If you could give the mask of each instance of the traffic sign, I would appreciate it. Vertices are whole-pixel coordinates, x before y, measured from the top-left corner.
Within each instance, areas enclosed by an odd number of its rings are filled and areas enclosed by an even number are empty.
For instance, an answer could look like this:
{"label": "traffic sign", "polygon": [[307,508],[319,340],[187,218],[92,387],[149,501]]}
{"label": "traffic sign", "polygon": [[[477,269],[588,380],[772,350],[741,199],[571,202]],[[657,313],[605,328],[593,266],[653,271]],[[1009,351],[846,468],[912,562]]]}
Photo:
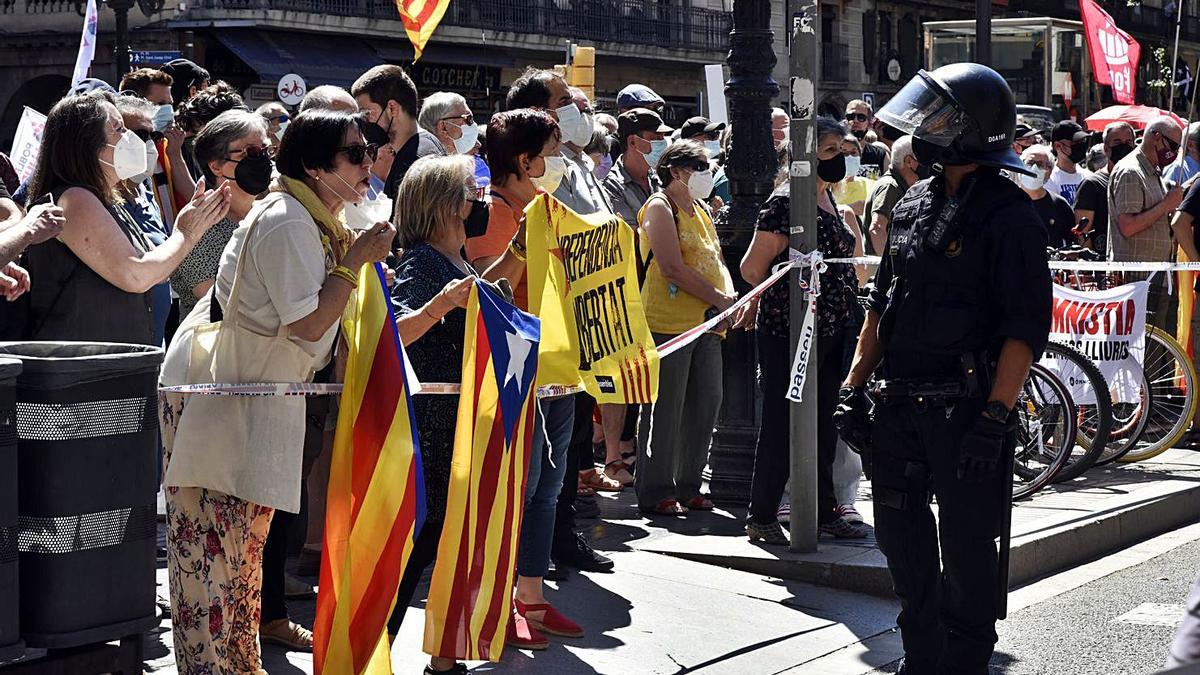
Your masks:
{"label": "traffic sign", "polygon": [[307,92],[306,84],[303,78],[297,74],[291,73],[282,77],[277,85],[276,92],[280,101],[288,105],[297,105],[300,103]]}

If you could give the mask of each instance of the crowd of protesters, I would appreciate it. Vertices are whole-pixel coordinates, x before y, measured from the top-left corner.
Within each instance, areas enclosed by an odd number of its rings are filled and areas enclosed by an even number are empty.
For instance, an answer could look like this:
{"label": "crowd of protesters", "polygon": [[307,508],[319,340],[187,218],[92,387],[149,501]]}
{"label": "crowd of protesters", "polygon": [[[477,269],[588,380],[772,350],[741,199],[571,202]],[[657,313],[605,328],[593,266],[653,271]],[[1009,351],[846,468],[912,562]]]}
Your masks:
{"label": "crowd of protesters", "polygon": [[[789,254],[788,117],[778,108],[771,115],[779,172],[745,256],[731,269],[717,234],[731,199],[725,168],[732,128],[697,116],[675,128],[663,122],[664,99],[644,84],[627,85],[608,114],[553,71],[530,68],[511,84],[500,112],[473,111],[464,96],[447,90],[422,97],[402,67],[383,65],[368,70],[347,90],[325,84],[310,90],[295,110],[274,101],[251,110],[238,92],[184,58],[157,69],[135,69],[116,86],[87,79],[49,110],[36,170],[26,182],[0,181],[0,322],[6,339],[106,341],[156,345],[166,349],[161,385],[198,382],[192,363],[207,325],[222,320],[258,357],[235,364],[226,377],[283,381],[341,382],[345,362],[338,324],[364,265],[385,260],[400,337],[419,380],[460,382],[467,298],[475,278],[511,284],[514,304],[528,309],[524,208],[545,193],[580,214],[615,214],[634,230],[647,324],[660,345],[736,302],[735,278],[756,286]],[[722,399],[722,342],[730,330],[754,331],[763,406],[745,532],[751,540],[787,545],[789,291],[781,282],[695,342],[662,360],[657,403],[645,406],[599,405],[585,393],[542,399],[531,449],[508,642],[518,648],[545,649],[552,638],[580,638],[588,629],[585,608],[552,607],[544,594],[545,580],[565,580],[569,569],[612,572],[614,561],[594,550],[577,525],[600,515],[596,493],[632,490],[641,513],[664,520],[714,508],[701,479]],[[330,397],[243,403],[232,416],[195,397],[163,393],[160,401],[170,597],[176,659],[181,672],[258,672],[261,640],[296,650],[312,649],[312,633],[289,617],[286,600],[313,595],[310,579],[319,568],[324,499],[338,402]],[[1200,124],[1186,130],[1160,119],[1141,131],[1117,122],[1096,139],[1068,120],[1045,132],[1020,124],[1014,148],[1038,176],[1013,178],[1032,199],[1056,246],[1085,245],[1115,260],[1169,260],[1172,236],[1191,260],[1200,259],[1192,233],[1200,202],[1192,185],[1200,168]],[[877,255],[884,251],[892,209],[910,186],[930,175],[911,139],[876,121],[868,103],[855,99],[840,119],[817,119],[815,223],[825,257]],[[829,264],[817,305],[818,526],[821,536],[862,539],[871,533],[855,506],[863,466],[832,429],[832,408],[864,317],[859,299],[871,273],[865,266]],[[444,524],[458,395],[430,395],[413,400],[424,471],[427,516],[402,577],[387,633],[394,638],[437,551]],[[286,570],[290,532],[307,534],[293,575]],[[462,663],[435,657],[425,672],[466,672]],[[1155,287],[1156,322],[1169,320],[1164,291]],[[198,423],[216,427],[206,444],[186,433]]]}

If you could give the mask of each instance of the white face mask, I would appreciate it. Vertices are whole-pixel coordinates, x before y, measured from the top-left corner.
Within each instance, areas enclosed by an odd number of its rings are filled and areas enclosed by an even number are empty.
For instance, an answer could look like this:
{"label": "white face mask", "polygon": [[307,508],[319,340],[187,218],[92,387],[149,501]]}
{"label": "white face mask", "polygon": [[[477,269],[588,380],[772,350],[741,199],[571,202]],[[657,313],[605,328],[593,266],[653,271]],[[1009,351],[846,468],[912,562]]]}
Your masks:
{"label": "white face mask", "polygon": [[720,142],[716,140],[704,140],[704,146],[709,156],[709,160],[715,160],[721,151]]}
{"label": "white face mask", "polygon": [[[571,142],[579,146],[578,140],[584,123],[584,119],[577,106],[573,102],[555,110],[563,142]],[[590,138],[590,128],[588,132]]]}
{"label": "white face mask", "polygon": [[344,208],[346,224],[350,229],[359,230],[368,230],[377,223],[391,220],[393,213],[393,201],[384,194],[380,193],[373,199],[366,200],[358,204],[347,202]]}
{"label": "white face mask", "polygon": [[713,190],[715,182],[712,169],[702,172],[696,171],[692,173],[687,182],[690,197],[694,200],[705,200],[710,196]]}
{"label": "white face mask", "polygon": [[857,177],[861,169],[861,159],[859,156],[845,155],[844,157],[846,168],[846,178],[852,178]]}
{"label": "white face mask", "polygon": [[573,137],[564,139],[581,148],[586,147],[591,141],[595,126],[594,116],[590,114],[582,114],[577,123]]}
{"label": "white face mask", "polygon": [[458,126],[461,133],[459,137],[453,141],[456,153],[462,155],[469,153],[475,146],[477,142],[479,134],[479,130],[477,126],[473,124],[465,124]]}
{"label": "white face mask", "polygon": [[134,183],[141,183],[150,178],[156,172],[159,158],[158,150],[155,144],[152,140],[147,140],[145,143],[146,169],[141,173],[131,178]]}
{"label": "white face mask", "polygon": [[119,180],[128,180],[146,171],[147,159],[147,153],[145,145],[141,139],[130,130],[126,130],[116,144],[107,144],[114,148],[113,159],[111,163],[101,159],[101,162],[113,168]]}
{"label": "white face mask", "polygon": [[290,121],[280,122],[279,129],[275,133],[277,140],[281,142],[287,127],[290,123]]}
{"label": "white face mask", "polygon": [[172,124],[174,120],[174,112],[171,104],[162,104],[157,107],[153,118],[153,122],[155,130],[162,132]]}
{"label": "white face mask", "polygon": [[1023,174],[1017,174],[1017,181],[1019,186],[1027,190],[1032,191],[1040,189],[1044,186],[1046,175],[1044,170],[1038,167],[1028,167],[1037,174],[1030,176]]}
{"label": "white face mask", "polygon": [[537,177],[529,176],[534,185],[548,193],[552,193],[556,191],[562,179],[566,172],[566,162],[564,158],[560,156],[543,157],[545,164],[545,168],[542,175]]}

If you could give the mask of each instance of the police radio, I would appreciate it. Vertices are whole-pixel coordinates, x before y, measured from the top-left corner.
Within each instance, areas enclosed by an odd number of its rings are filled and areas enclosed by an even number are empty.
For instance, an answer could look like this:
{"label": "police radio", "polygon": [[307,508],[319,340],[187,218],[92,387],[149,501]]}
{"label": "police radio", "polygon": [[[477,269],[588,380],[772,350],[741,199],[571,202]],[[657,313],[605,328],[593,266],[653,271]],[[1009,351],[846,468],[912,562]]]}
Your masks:
{"label": "police radio", "polygon": [[955,196],[947,197],[946,201],[938,215],[934,224],[927,233],[925,239],[925,246],[933,252],[941,254],[945,253],[953,242],[957,240],[959,235],[958,218],[962,206],[968,202],[976,182],[974,174],[965,180],[964,190],[961,197]]}

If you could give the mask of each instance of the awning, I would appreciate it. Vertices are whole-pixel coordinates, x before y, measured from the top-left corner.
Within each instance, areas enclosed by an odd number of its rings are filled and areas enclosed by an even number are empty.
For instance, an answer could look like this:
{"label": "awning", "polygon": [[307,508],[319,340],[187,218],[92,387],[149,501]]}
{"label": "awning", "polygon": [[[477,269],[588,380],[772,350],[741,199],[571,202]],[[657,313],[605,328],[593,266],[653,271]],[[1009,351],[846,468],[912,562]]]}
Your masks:
{"label": "awning", "polygon": [[322,84],[332,84],[348,88],[361,74],[384,61],[362,41],[349,36],[332,40],[314,39],[303,33],[270,32],[247,30],[223,30],[214,32],[215,37],[239,58],[258,73],[265,84],[275,85],[284,75],[295,73],[304,78],[309,89]]}

